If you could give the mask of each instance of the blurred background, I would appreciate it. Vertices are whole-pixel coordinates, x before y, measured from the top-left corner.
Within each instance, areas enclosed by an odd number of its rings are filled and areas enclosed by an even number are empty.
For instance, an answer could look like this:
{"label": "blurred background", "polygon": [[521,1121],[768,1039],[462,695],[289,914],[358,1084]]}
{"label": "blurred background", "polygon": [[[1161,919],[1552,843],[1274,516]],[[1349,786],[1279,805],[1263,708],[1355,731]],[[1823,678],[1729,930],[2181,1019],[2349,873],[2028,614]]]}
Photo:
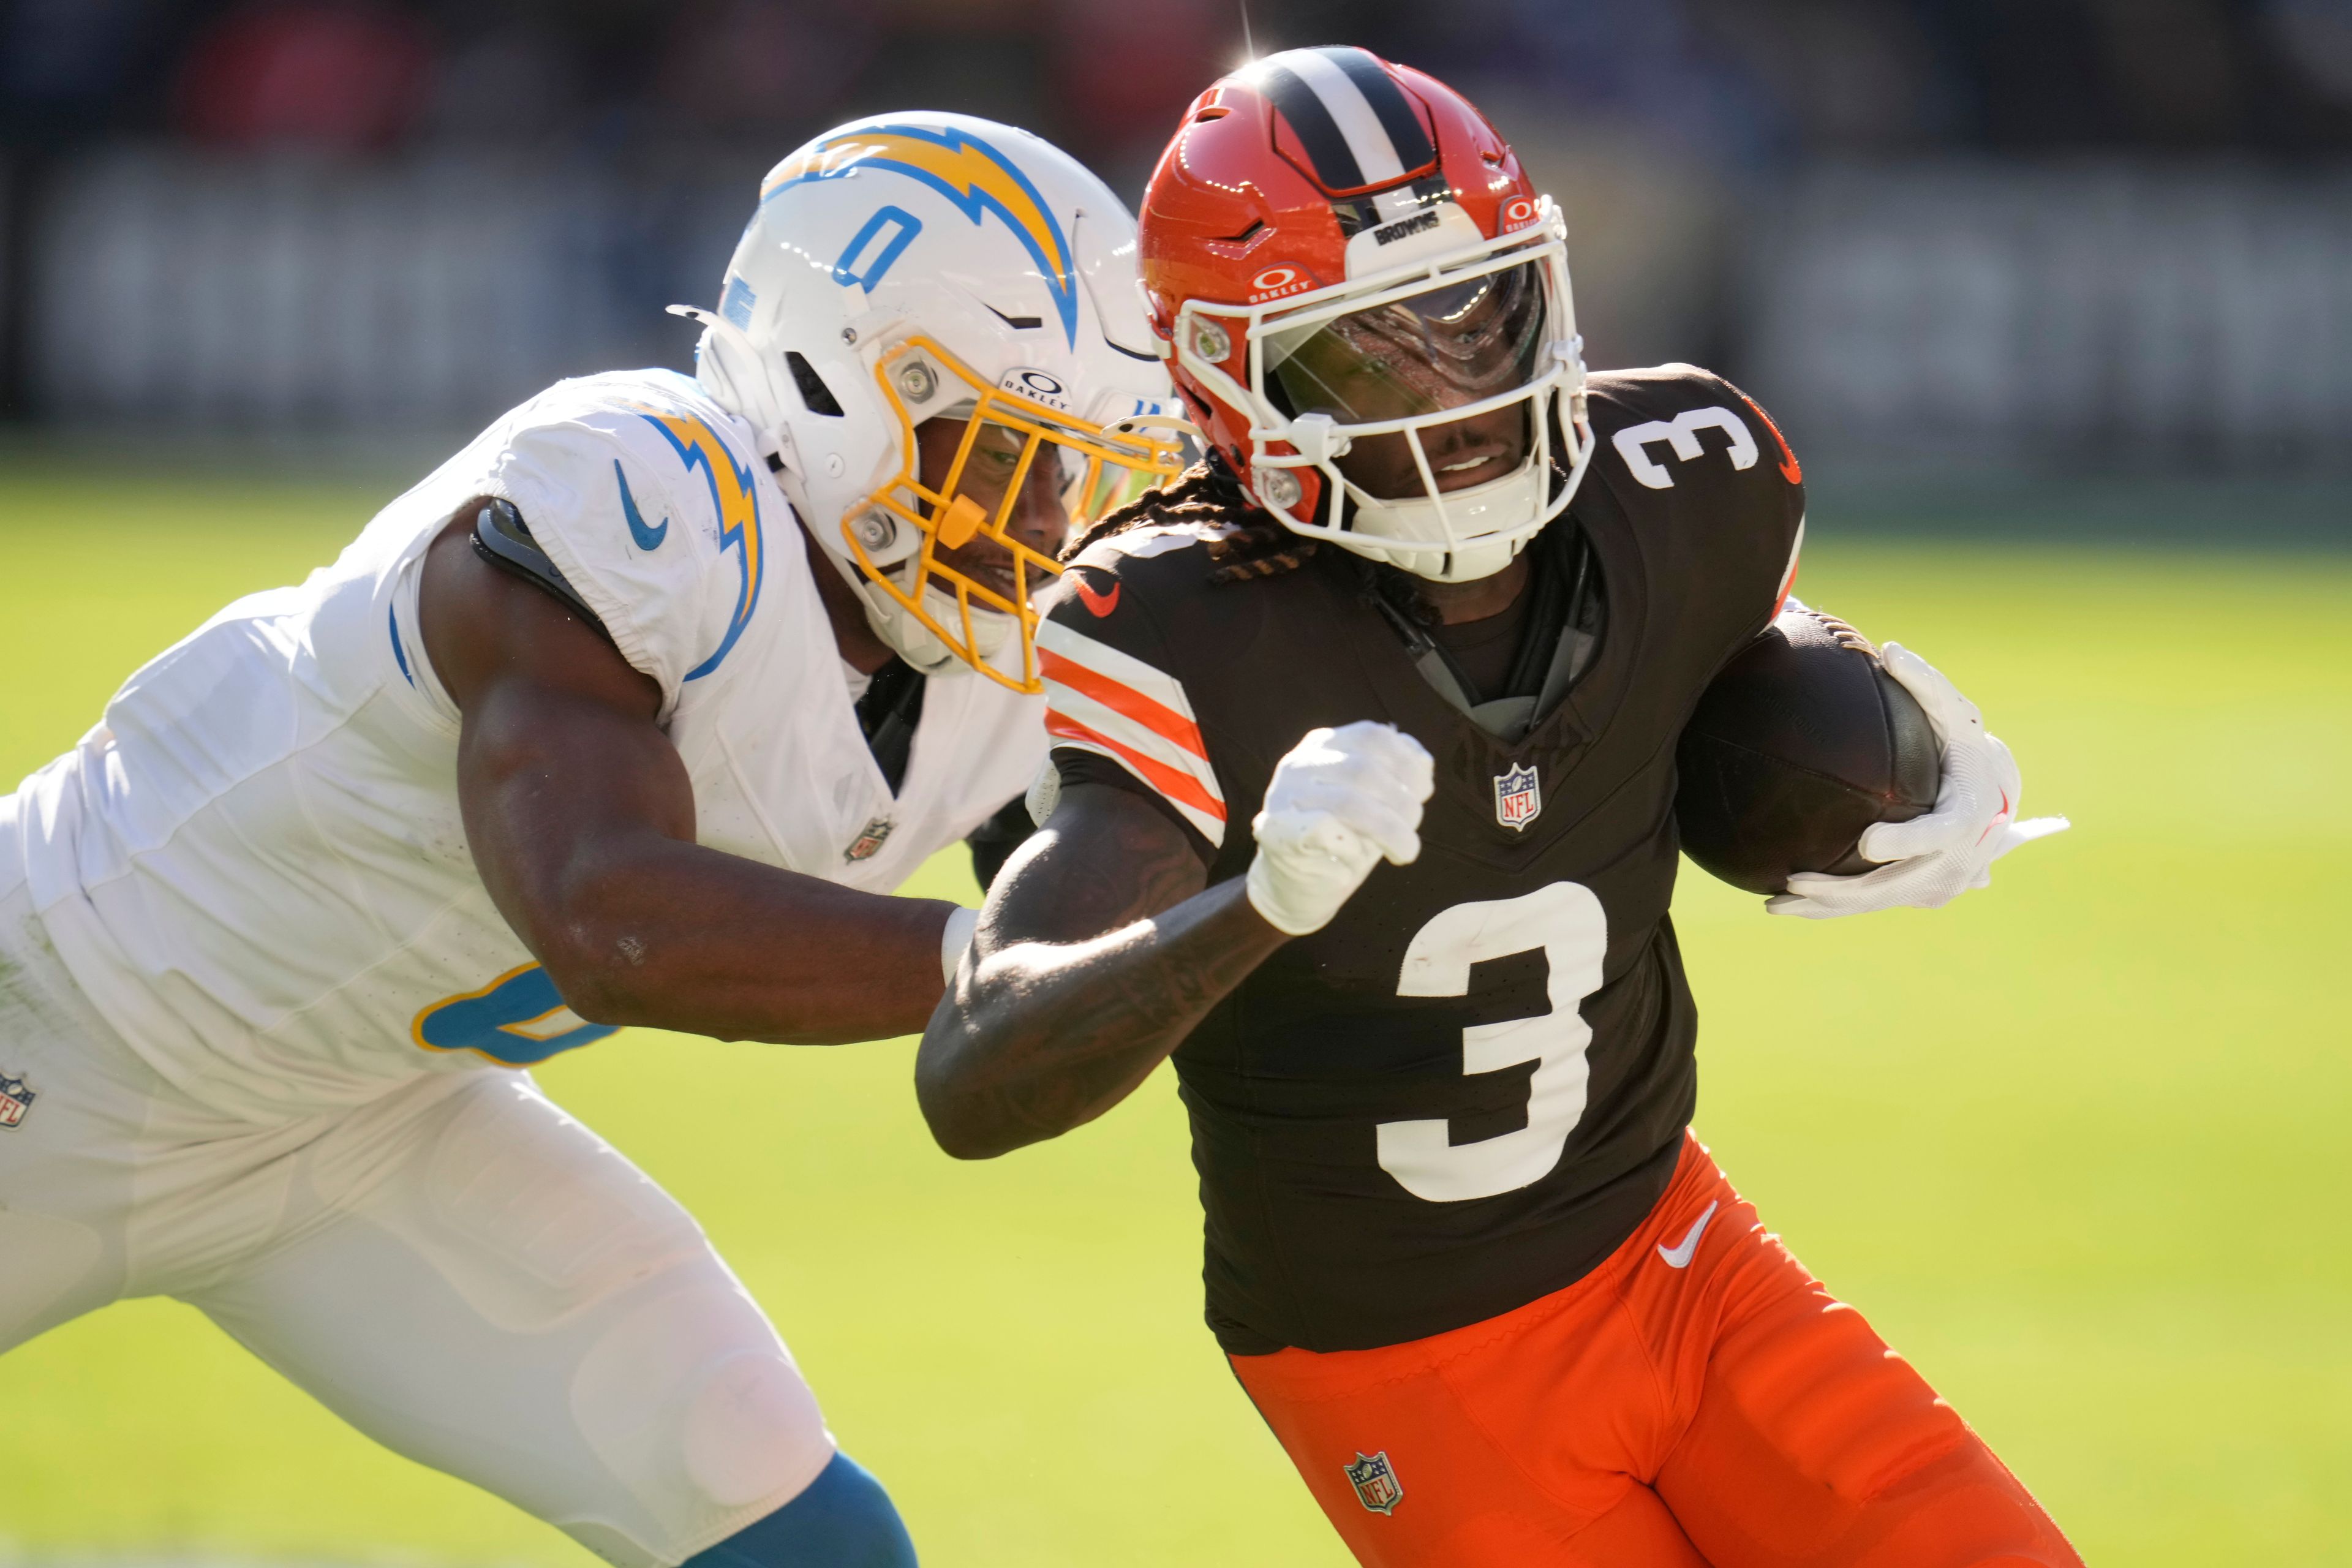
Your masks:
{"label": "blurred background", "polygon": [[[1597,367],[1689,359],[1731,374],[1780,416],[1812,490],[1803,595],[1928,655],[1978,701],[2022,761],[2032,811],[2075,818],[1953,909],[1820,924],[1762,919],[1750,900],[1688,871],[1674,911],[1705,1017],[1699,1131],[1803,1258],[1923,1369],[2102,1564],[2338,1568],[2352,1558],[2352,1260],[2339,1196],[2352,1182],[2352,1037],[2342,999],[2352,777],[2352,0],[1251,0],[1255,47],[1354,42],[1450,79],[1482,103],[1569,212],[1580,311]],[[763,171],[810,133],[865,111],[940,106],[1027,123],[1087,160],[1132,201],[1182,105],[1245,51],[1236,0],[0,0],[0,789],[73,743],[124,676],[236,595],[299,578],[489,417],[563,374],[690,361],[693,330],[661,307],[709,302]],[[1166,1076],[1094,1127],[1000,1163],[959,1166],[933,1148],[912,1105],[908,1041],[800,1053],[630,1031],[540,1072],[547,1089],[687,1203],[793,1345],[845,1444],[889,1480],[933,1568],[1339,1568],[1345,1557],[1201,1330],[1194,1181]],[[138,1300],[93,1313],[0,1360],[0,1568],[246,1563],[584,1565],[586,1554],[501,1502],[377,1449],[180,1304]],[[912,889],[976,902],[961,854],[949,852]]]}
{"label": "blurred background", "polygon": [[[2347,0],[1254,0],[1257,47],[1349,40],[1445,76],[1484,105],[1570,212],[1580,308],[1597,367],[1688,359],[1724,369],[1768,401],[1823,479],[1994,483],[2015,475],[2257,481],[2294,489],[2286,510],[2343,521],[2336,486],[2352,468],[2352,14]],[[671,300],[709,302],[761,173],[805,136],[852,115],[923,103],[1024,123],[1079,153],[1132,202],[1181,105],[1244,51],[1235,0],[8,0],[0,5],[0,408],[18,427],[283,435],[458,435],[563,373],[687,360],[692,330],[660,314]]]}

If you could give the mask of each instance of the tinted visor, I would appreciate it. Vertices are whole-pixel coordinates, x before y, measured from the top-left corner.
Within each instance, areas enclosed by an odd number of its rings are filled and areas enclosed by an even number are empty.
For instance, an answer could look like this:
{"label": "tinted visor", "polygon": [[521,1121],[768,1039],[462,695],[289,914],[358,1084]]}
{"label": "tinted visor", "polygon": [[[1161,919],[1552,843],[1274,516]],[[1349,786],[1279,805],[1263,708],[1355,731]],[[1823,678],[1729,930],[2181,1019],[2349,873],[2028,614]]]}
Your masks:
{"label": "tinted visor", "polygon": [[1290,417],[1319,412],[1342,424],[1362,424],[1436,414],[1528,385],[1536,374],[1544,327],[1543,290],[1536,263],[1527,263],[1313,325],[1267,334],[1267,395]]}

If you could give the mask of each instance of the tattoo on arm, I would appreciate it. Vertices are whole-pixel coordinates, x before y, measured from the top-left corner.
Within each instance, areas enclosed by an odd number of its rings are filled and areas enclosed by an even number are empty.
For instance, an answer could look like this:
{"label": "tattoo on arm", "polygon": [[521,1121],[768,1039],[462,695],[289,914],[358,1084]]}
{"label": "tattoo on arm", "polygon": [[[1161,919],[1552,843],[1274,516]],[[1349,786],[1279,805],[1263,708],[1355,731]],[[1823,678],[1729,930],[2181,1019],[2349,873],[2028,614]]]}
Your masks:
{"label": "tattoo on arm", "polygon": [[1089,940],[1171,908],[1202,889],[1207,874],[1188,839],[1155,807],[1127,791],[1108,785],[1082,784],[1069,786],[1049,822],[1009,859],[982,918],[982,952],[1020,942],[1073,942]]}

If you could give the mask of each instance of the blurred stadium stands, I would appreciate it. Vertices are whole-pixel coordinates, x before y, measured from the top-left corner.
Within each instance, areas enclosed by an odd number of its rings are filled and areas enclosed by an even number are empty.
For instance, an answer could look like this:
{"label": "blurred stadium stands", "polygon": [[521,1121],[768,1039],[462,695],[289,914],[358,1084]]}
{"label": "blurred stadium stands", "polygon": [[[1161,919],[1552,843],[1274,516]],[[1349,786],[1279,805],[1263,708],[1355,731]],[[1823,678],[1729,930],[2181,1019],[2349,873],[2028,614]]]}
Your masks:
{"label": "blurred stadium stands", "polygon": [[[1445,75],[1483,101],[1570,210],[1580,307],[1596,365],[1688,358],[1723,366],[1776,405],[1801,447],[1854,464],[2336,480],[2352,472],[2352,0],[1252,0],[1256,47],[1350,40]],[[1244,49],[1235,0],[0,0],[0,394],[8,419],[37,429],[129,426],[157,432],[457,433],[562,373],[687,359],[692,333],[660,307],[709,300],[761,171],[806,134],[851,114],[922,102],[1016,120],[1065,142],[1132,198],[1182,103]]]}

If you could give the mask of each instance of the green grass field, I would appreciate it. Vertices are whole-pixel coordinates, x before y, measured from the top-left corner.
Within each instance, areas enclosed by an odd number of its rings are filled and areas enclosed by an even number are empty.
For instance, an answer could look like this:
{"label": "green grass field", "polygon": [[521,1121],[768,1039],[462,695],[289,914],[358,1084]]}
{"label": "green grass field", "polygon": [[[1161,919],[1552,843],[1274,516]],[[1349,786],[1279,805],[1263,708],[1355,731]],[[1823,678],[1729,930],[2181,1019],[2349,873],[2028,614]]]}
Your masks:
{"label": "green grass field", "polygon": [[[1926,653],[1980,702],[2024,763],[2027,812],[2068,812],[2076,830],[2002,863],[1995,888],[1949,909],[1822,925],[1765,919],[1749,900],[1688,872],[1676,912],[1706,1018],[1700,1131],[1771,1222],[1979,1426],[2097,1563],[2290,1566],[2352,1561],[2352,1229],[2341,1215],[2352,1175],[2352,1030],[2346,1022],[2352,891],[2352,555],[2132,553],[2110,548],[1896,542],[1846,533],[1821,519],[1801,589],[1809,598]],[[1198,1324],[1197,1218],[1180,1115],[1163,1077],[1113,1116],[1057,1144],[972,1168],[933,1151],[911,1103],[908,1043],[793,1051],[635,1033],[558,1060],[542,1080],[692,1207],[791,1340],[847,1446],[888,1479],[933,1565],[1318,1565],[1345,1561]],[[143,1300],[69,1325],[0,1361],[0,1558],[171,1549],[238,1557],[585,1564],[555,1532],[356,1437],[184,1306]],[[0,773],[10,781],[72,742],[122,675],[227,599],[324,561],[378,500],[355,489],[156,479],[92,481],[41,466],[0,471]],[[975,896],[957,858],[928,869],[923,889]]]}

